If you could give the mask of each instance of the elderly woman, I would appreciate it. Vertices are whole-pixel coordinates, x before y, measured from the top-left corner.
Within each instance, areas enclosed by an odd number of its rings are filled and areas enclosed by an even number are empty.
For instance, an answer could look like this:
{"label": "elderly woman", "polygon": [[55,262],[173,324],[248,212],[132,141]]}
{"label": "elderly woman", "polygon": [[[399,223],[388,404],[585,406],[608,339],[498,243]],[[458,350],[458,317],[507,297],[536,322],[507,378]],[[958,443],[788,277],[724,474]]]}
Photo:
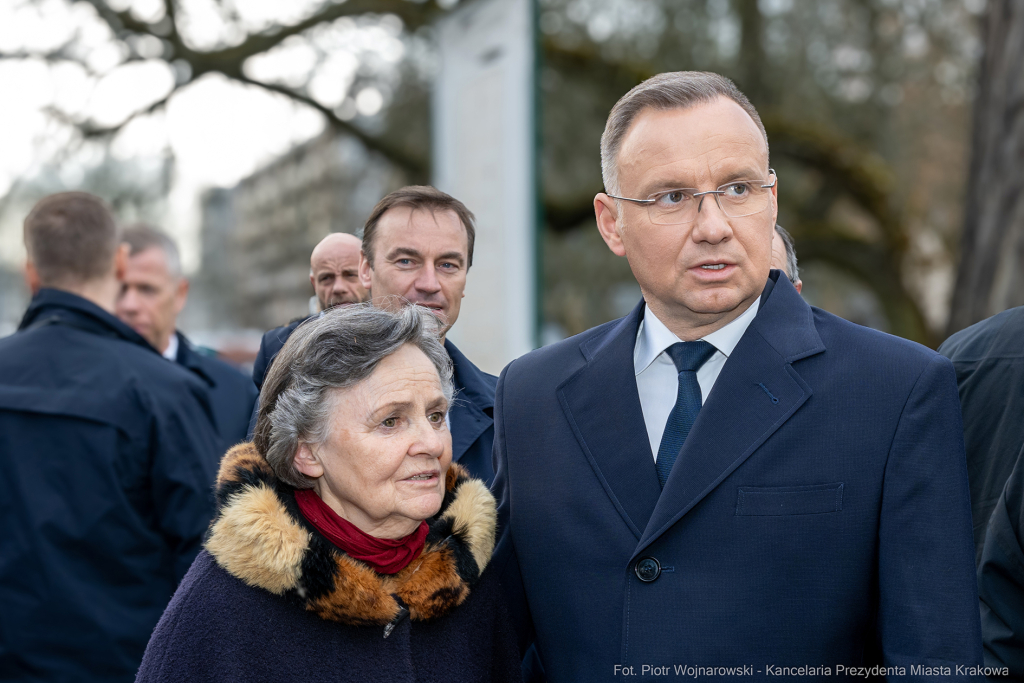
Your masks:
{"label": "elderly woman", "polygon": [[216,488],[219,509],[205,547],[184,579],[152,636],[136,681],[479,681],[520,681],[518,650],[496,580],[486,568],[495,541],[495,502],[485,486],[451,463],[451,437],[444,419],[453,394],[451,363],[438,337],[437,320],[423,309],[411,306],[394,313],[366,306],[336,308],[298,328],[278,355],[264,384],[254,441],[229,450],[221,465]]}

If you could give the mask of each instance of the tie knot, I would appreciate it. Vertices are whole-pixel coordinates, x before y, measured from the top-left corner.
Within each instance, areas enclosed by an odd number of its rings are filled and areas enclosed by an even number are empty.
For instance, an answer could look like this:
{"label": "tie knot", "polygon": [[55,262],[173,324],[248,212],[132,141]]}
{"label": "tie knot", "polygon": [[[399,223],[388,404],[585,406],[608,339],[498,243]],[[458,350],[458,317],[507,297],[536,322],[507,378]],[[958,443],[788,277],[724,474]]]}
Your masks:
{"label": "tie knot", "polygon": [[716,348],[708,342],[701,340],[692,342],[677,342],[668,348],[667,352],[674,362],[678,372],[691,371],[696,371],[716,352]]}

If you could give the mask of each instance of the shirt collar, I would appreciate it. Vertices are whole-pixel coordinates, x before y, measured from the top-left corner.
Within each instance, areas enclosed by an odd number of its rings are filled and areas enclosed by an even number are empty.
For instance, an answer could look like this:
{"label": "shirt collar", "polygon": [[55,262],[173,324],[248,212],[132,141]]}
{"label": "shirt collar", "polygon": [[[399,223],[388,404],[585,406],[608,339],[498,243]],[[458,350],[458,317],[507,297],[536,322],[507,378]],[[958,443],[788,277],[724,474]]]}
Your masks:
{"label": "shirt collar", "polygon": [[161,355],[167,359],[176,362],[179,346],[179,341],[176,334],[172,334],[169,339],[169,343],[166,349]]}
{"label": "shirt collar", "polygon": [[[653,313],[646,303],[644,315],[639,328],[634,353],[634,367],[636,376],[644,371],[659,356],[673,344],[682,341],[667,328]],[[711,344],[728,359],[749,325],[756,315],[759,308],[760,298],[758,298],[738,317],[722,328],[705,336],[703,340]]]}

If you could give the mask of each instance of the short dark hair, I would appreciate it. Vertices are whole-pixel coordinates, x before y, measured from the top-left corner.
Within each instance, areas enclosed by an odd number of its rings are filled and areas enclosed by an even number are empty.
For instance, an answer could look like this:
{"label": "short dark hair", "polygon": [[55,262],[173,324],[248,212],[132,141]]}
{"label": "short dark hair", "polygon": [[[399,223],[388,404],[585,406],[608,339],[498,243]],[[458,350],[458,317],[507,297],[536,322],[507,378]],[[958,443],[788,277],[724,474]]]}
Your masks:
{"label": "short dark hair", "polygon": [[109,272],[121,238],[120,230],[109,206],[100,198],[86,192],[65,192],[47,196],[37,202],[25,219],[23,234],[28,257],[38,273],[43,286],[62,286],[82,284],[100,278]]}
{"label": "short dark hair", "polygon": [[791,282],[796,283],[799,279],[797,260],[795,249],[794,241],[789,232],[780,225],[776,224],[775,229],[782,239],[785,247],[786,255],[786,268],[787,274]]}
{"label": "short dark hair", "polygon": [[472,266],[475,237],[474,215],[461,201],[431,186],[406,186],[390,193],[380,200],[372,211],[364,226],[362,233],[362,250],[372,268],[374,259],[374,244],[376,229],[383,215],[392,208],[407,207],[413,210],[427,210],[432,213],[440,211],[451,211],[455,213],[466,230],[468,245],[468,259],[467,268]]}
{"label": "short dark hair", "polygon": [[721,96],[730,99],[741,107],[755,123],[765,140],[767,149],[767,135],[763,124],[756,110],[747,97],[727,78],[713,72],[681,71],[662,73],[646,80],[633,88],[617,101],[609,114],[601,140],[601,153],[602,173],[605,190],[613,194],[620,194],[617,160],[622,142],[637,116],[646,109],[661,110],[687,109],[698,105],[711,103]]}
{"label": "short dark hair", "polygon": [[130,255],[134,256],[150,248],[158,248],[164,253],[169,273],[175,277],[180,277],[182,273],[180,253],[176,244],[167,234],[147,224],[139,223],[125,228],[122,239],[130,246]]}

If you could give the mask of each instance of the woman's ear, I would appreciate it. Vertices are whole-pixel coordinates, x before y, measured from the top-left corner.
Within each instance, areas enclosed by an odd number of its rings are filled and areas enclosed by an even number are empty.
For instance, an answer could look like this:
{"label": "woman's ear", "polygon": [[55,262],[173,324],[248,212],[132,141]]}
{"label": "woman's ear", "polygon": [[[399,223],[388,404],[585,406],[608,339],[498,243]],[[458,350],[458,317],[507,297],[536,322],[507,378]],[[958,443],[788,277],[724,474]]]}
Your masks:
{"label": "woman's ear", "polygon": [[322,476],[324,472],[323,467],[316,455],[312,450],[309,444],[305,443],[301,443],[297,449],[293,461],[294,466],[296,470],[305,475],[312,478],[318,478]]}

